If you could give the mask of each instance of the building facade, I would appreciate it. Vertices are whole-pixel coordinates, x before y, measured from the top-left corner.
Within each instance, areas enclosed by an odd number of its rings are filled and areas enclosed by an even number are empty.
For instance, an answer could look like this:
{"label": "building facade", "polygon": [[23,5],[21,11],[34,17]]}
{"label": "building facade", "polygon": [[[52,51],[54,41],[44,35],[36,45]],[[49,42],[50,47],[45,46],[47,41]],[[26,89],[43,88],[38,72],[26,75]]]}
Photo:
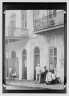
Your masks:
{"label": "building facade", "polygon": [[6,78],[8,78],[8,72],[9,66],[12,66],[12,69],[16,71],[17,75],[17,78],[20,80],[25,79],[30,80],[34,80],[36,79],[35,74],[35,68],[38,63],[39,63],[41,67],[42,67],[46,66],[48,70],[53,70],[58,72],[60,76],[62,82],[64,82],[64,10],[13,10],[7,10],[5,13],[5,40],[6,38],[5,48],[6,68],[5,67]]}

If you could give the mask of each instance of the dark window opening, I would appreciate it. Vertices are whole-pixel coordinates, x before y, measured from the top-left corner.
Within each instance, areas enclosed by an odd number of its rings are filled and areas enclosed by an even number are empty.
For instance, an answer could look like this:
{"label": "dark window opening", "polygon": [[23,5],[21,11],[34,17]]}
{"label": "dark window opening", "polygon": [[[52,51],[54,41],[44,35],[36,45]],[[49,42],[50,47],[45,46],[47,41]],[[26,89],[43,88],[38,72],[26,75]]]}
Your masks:
{"label": "dark window opening", "polygon": [[53,17],[56,17],[56,10],[53,10]]}

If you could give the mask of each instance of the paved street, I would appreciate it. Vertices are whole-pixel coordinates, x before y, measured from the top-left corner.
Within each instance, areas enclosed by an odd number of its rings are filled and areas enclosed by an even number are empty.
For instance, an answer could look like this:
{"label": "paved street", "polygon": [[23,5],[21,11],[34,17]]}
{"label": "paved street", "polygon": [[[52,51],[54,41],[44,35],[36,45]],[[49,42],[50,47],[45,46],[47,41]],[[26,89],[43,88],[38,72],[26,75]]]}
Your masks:
{"label": "paved street", "polygon": [[34,89],[38,90],[39,89],[40,90],[45,89],[49,89],[62,90],[64,89],[64,85],[62,84],[57,84],[51,85],[47,85],[44,83],[40,84],[36,84],[36,81],[32,81],[24,80],[21,81],[17,80],[12,81],[14,80],[11,81],[6,83],[6,89],[9,90],[7,89],[12,90],[13,88],[13,90],[17,89],[22,90],[20,89],[27,90],[34,90]]}
{"label": "paved street", "polygon": [[15,86],[17,85],[13,86],[15,85],[6,85],[6,90],[42,90],[44,88],[32,87],[20,86]]}
{"label": "paved street", "polygon": [[45,88],[31,87],[20,86],[6,85],[6,87],[3,87],[3,93],[66,93],[66,88],[65,88],[61,90],[60,89],[58,90]]}
{"label": "paved street", "polygon": [[47,85],[44,83],[40,84],[36,84],[36,81],[20,80],[14,80],[13,82],[13,80],[9,82],[7,80],[6,85],[3,85],[3,93],[66,93],[66,89],[63,84],[57,84],[51,85]]}

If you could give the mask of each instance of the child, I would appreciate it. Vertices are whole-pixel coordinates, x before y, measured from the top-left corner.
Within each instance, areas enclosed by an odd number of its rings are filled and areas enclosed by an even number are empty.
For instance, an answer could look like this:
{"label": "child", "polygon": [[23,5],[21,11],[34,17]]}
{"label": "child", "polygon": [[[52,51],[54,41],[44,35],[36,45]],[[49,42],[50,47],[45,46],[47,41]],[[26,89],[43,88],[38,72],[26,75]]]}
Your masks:
{"label": "child", "polygon": [[50,83],[55,84],[56,75],[55,74],[53,69],[52,74],[52,82]]}
{"label": "child", "polygon": [[45,80],[47,84],[51,84],[52,80],[52,73],[50,72],[48,72],[46,76],[46,80]]}

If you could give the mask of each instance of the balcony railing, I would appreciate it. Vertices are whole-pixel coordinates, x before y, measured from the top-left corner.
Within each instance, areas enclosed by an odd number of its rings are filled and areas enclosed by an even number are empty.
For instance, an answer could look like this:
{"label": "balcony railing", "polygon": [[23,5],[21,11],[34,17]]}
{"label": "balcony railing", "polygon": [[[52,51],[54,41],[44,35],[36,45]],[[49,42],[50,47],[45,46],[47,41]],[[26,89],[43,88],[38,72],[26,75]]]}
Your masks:
{"label": "balcony railing", "polygon": [[55,18],[52,13],[52,17],[51,15],[52,18],[49,17],[49,15],[39,19],[35,20],[34,21],[34,32],[37,31],[44,29],[48,29],[49,28],[58,26],[64,24],[64,11],[63,11],[56,13],[56,14]]}
{"label": "balcony railing", "polygon": [[22,28],[12,28],[14,29],[10,28],[7,28],[8,33],[7,36],[12,37],[18,37],[22,36],[20,37],[24,36],[25,36],[25,37],[29,35],[28,33],[28,29],[23,30]]}

